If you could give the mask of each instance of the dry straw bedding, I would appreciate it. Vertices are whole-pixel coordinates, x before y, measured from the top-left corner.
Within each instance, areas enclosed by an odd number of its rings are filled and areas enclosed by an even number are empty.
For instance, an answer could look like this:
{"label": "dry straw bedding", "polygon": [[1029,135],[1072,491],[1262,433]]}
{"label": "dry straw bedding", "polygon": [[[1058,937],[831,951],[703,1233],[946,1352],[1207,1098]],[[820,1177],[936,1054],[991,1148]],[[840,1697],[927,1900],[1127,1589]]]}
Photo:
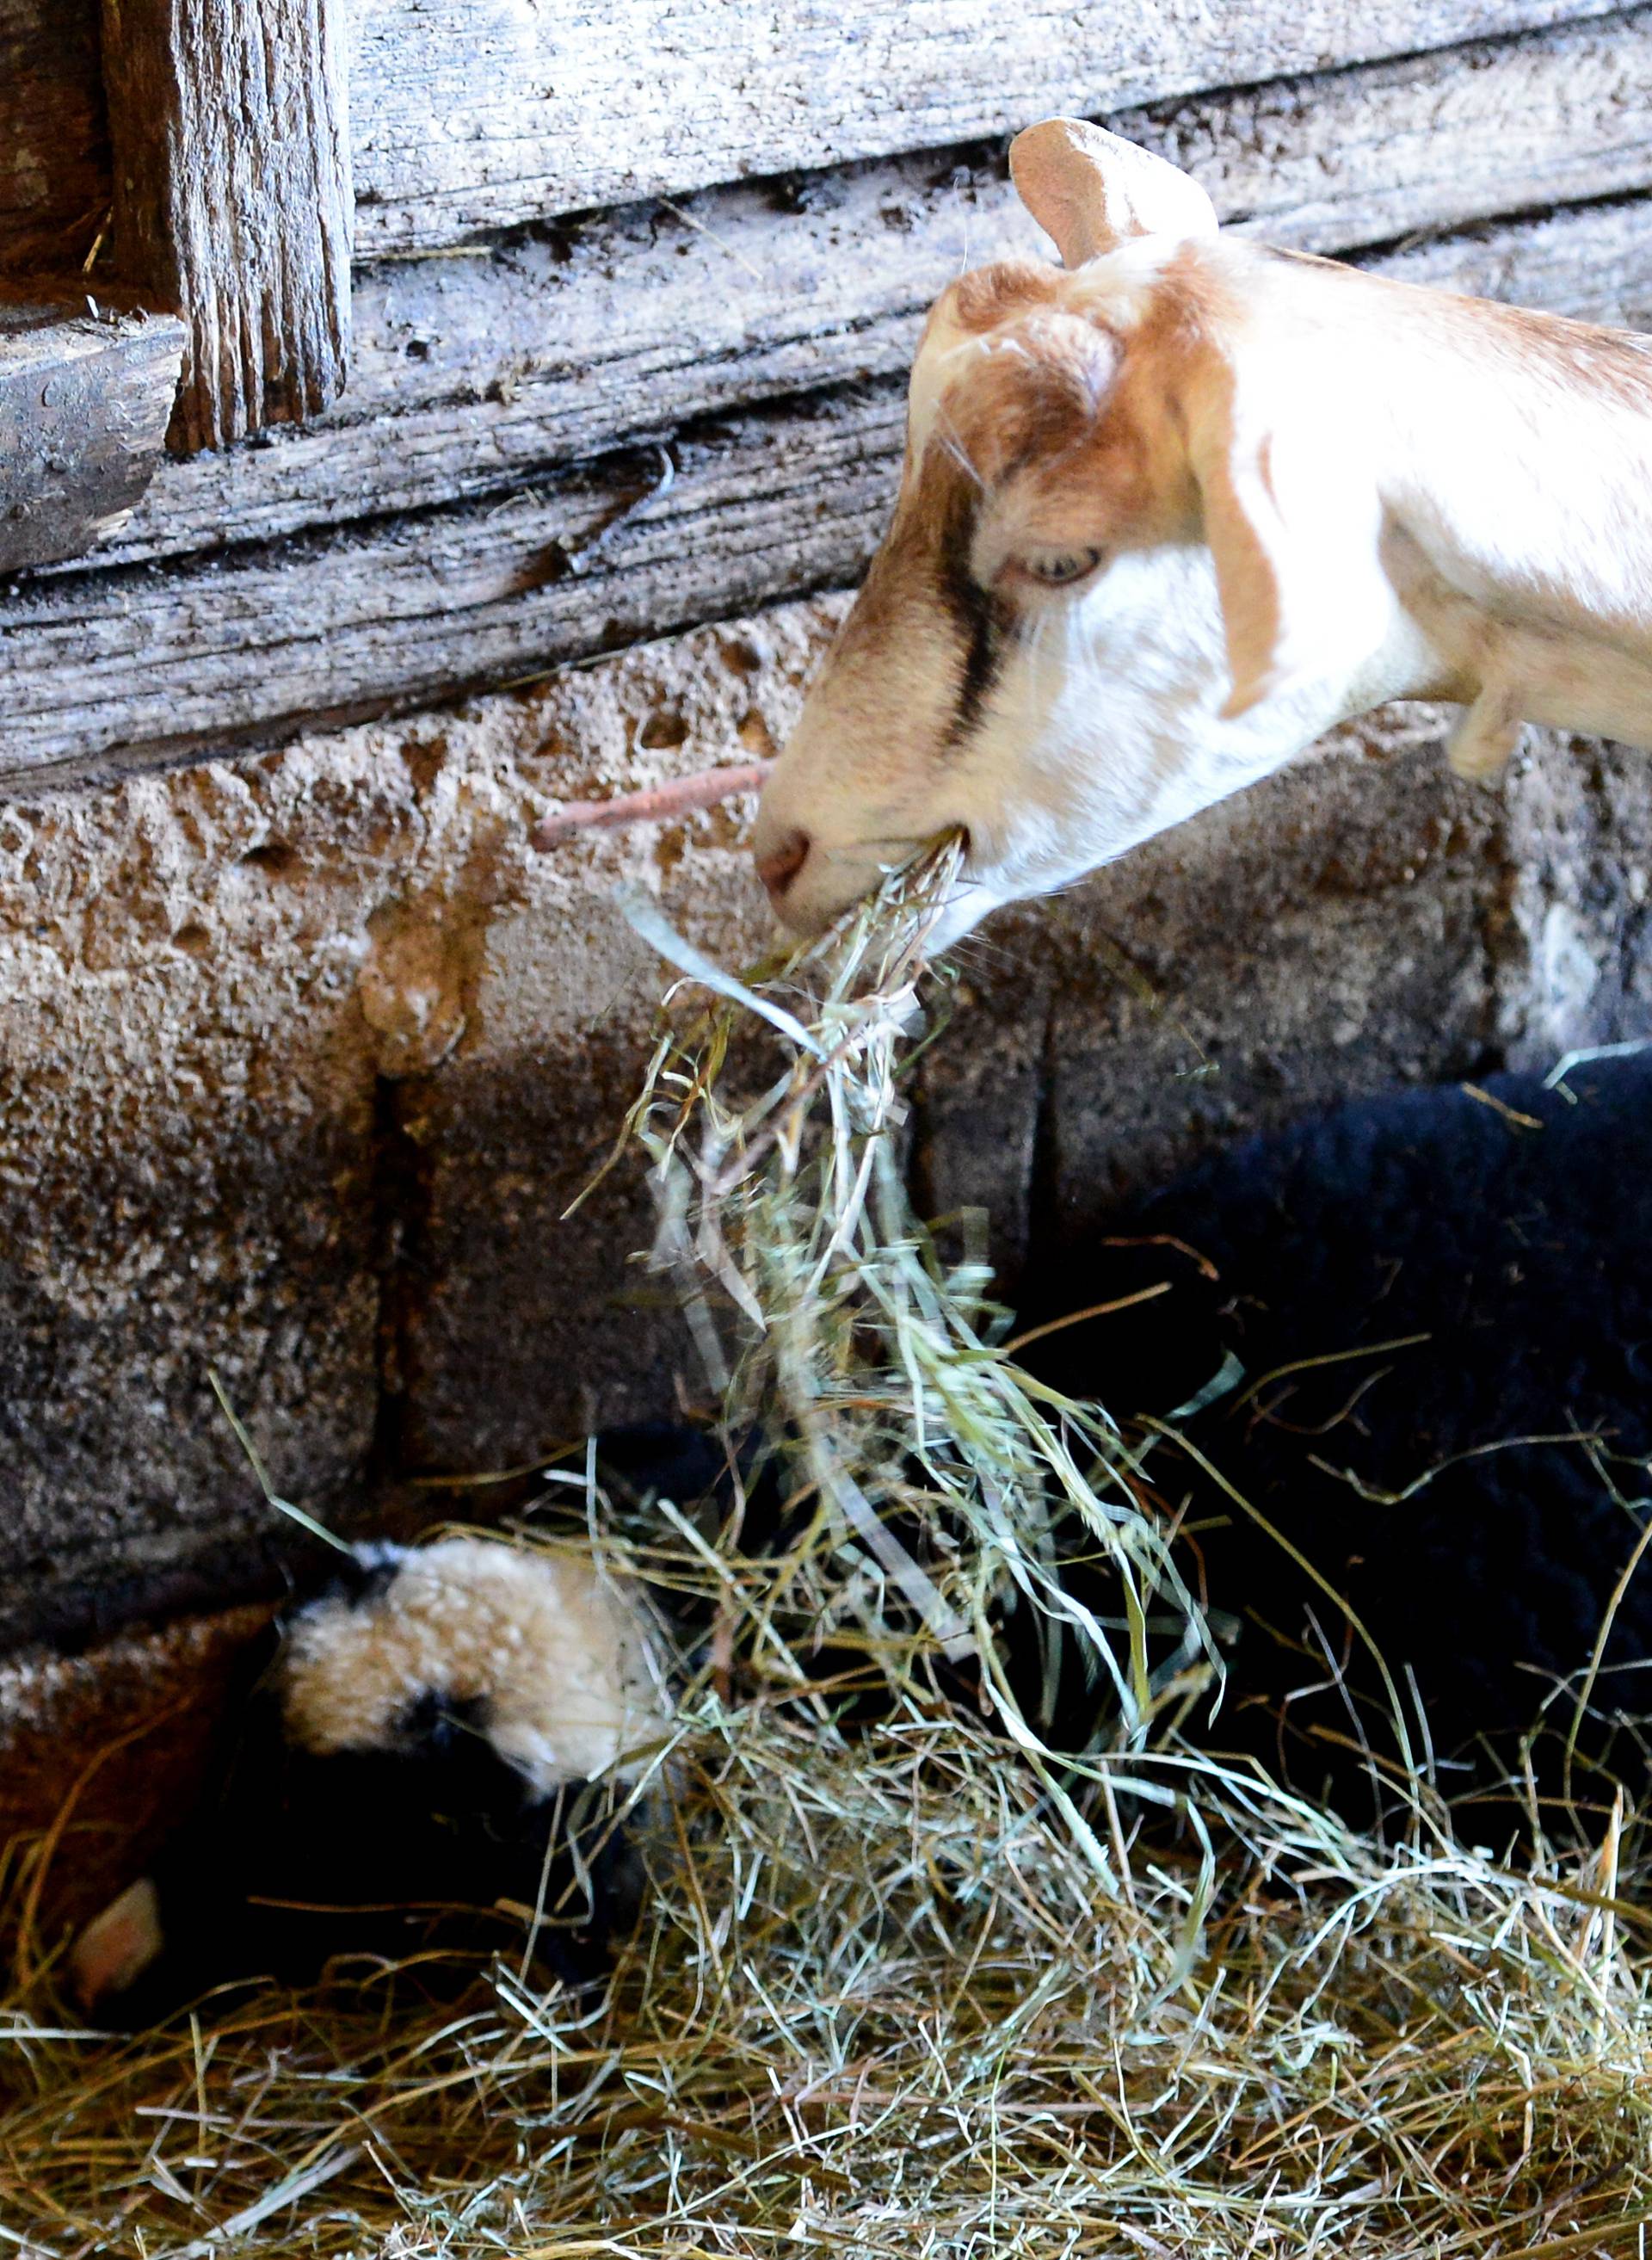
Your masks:
{"label": "dry straw bedding", "polygon": [[[1219,1670],[1175,1566],[1154,1469],[1164,1439],[1119,1434],[1099,1411],[1057,1399],[1019,1370],[965,1231],[947,1256],[907,1208],[896,1154],[926,924],[948,876],[945,849],[826,941],[704,1005],[709,969],[656,932],[686,971],[628,1134],[648,1151],[662,1208],[657,1259],[685,1282],[696,1334],[739,1425],[758,1416],[782,1437],[792,1503],[783,1545],[742,1551],[741,1515],[706,1527],[668,1503],[646,1513],[600,1497],[592,1468],[554,1470],[571,1531],[529,1517],[522,1543],[597,1543],[618,1574],[640,1567],[698,1611],[676,1724],[633,1813],[654,1871],[644,1919],[604,1986],[575,1997],[500,1959],[439,2000],[382,1969],[347,1971],[312,1994],[226,1994],[165,2035],[116,2042],[77,2031],[28,1922],[4,2023],[0,2245],[33,2254],[616,2255],[1351,2255],[1477,2260],[1644,2254],[1652,2243],[1652,1940],[1641,1838],[1628,1823],[1511,1868],[1458,1842],[1424,1768],[1411,1770],[1388,1837],[1361,1835],[1242,1767],[1201,1754]],[[1080,1756],[1045,1748],[1038,1691],[1019,1704],[998,1652],[1010,1601],[1019,1637],[1093,1673],[1097,1734]],[[1093,1619],[1063,1596],[1053,1563],[1075,1534],[1112,1565],[1116,1606]],[[786,1057],[754,1103],[735,1100],[755,1008]],[[32,1901],[42,1848],[13,1847],[13,1901]]]}

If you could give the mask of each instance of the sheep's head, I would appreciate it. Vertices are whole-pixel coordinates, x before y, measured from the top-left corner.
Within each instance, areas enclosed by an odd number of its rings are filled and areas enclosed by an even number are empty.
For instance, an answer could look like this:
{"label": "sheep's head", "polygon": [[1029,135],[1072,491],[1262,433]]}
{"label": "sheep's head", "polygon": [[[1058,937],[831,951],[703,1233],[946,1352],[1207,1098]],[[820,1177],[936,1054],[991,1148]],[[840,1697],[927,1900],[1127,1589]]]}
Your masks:
{"label": "sheep's head", "polygon": [[1396,607],[1376,555],[1381,519],[1373,481],[1348,449],[1305,444],[1348,406],[1320,401],[1291,344],[1291,320],[1258,311],[1288,263],[1246,244],[1219,241],[1209,199],[1177,170],[1091,126],[1057,120],[1019,137],[1011,159],[1022,198],[1063,251],[1065,268],[1008,261],[965,275],[934,307],[912,370],[905,470],[891,526],[764,795],[754,852],[777,910],[799,930],[817,929],[926,839],[962,826],[970,842],[965,875],[941,939],[953,940],[996,904],[1060,887],[1276,767],[1341,715],[1367,704],[1373,655],[1391,632]]}

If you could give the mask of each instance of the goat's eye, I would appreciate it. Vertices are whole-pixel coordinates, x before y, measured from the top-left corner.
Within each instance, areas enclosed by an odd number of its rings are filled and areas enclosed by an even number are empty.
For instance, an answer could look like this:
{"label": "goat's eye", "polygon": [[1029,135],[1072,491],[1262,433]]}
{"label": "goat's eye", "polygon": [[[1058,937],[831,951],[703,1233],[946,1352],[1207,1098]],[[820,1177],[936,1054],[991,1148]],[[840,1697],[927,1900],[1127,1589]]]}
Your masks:
{"label": "goat's eye", "polygon": [[1047,550],[1028,553],[1017,561],[1027,577],[1044,586],[1060,586],[1074,583],[1090,574],[1100,562],[1105,553],[1098,547],[1068,550]]}

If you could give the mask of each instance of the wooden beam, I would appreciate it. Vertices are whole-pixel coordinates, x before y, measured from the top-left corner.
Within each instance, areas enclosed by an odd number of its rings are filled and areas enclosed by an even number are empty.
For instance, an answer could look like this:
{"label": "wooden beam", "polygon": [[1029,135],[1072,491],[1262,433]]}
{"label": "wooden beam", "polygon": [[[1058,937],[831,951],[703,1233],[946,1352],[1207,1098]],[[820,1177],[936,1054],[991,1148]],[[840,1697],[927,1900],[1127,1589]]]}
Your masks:
{"label": "wooden beam", "polygon": [[[1607,38],[1619,16],[1596,0],[1317,0],[1289,10],[1166,0],[1151,9],[1119,9],[1112,0],[1034,0],[1011,11],[990,0],[919,0],[892,12],[886,0],[790,6],[781,39],[773,0],[564,0],[554,8],[518,0],[379,0],[361,11],[354,95],[359,255],[446,247],[486,232],[649,196],[689,194],[719,182],[951,146],[1065,109],[1094,115],[1307,72],[1327,74],[1462,43],[1596,21]],[[0,164],[0,268],[78,264],[110,202],[95,0],[0,0],[0,149],[24,161]],[[189,22],[207,31],[219,14],[286,32],[270,0],[193,0]],[[182,15],[186,0],[107,0],[111,21],[148,18]],[[1473,92],[1462,68],[1442,70],[1438,87],[1443,124]],[[1507,120],[1513,147],[1547,129],[1544,111]],[[339,0],[327,0],[318,28],[337,47]],[[340,128],[342,71],[331,78]],[[1264,97],[1257,121],[1265,138],[1271,103]]]}
{"label": "wooden beam", "polygon": [[725,421],[674,443],[675,476],[668,485],[657,450],[609,460],[590,471],[563,473],[507,497],[166,570],[142,567],[22,582],[0,602],[0,668],[7,707],[0,728],[0,787],[62,783],[154,762],[219,753],[234,736],[277,738],[312,722],[336,723],[427,704],[459,689],[533,676],[561,662],[856,578],[886,518],[904,423],[904,389],[889,383],[862,397],[809,401]]}
{"label": "wooden beam", "polygon": [[353,200],[347,125],[345,0],[104,0],[104,54],[113,149],[115,252],[121,278],[178,306],[190,326],[190,354],[168,443],[179,452],[227,445],[272,423],[314,416],[343,389],[349,355]]}
{"label": "wooden beam", "polygon": [[[523,480],[504,495],[391,517],[371,516],[291,544],[243,544],[168,564],[68,572],[17,582],[0,599],[0,675],[7,688],[0,735],[0,790],[12,792],[280,737],[306,726],[428,704],[461,691],[504,683],[582,657],[856,578],[883,527],[899,463],[905,387],[896,376],[708,421],[671,440],[669,483],[657,447]],[[1642,199],[1469,234],[1370,261],[1379,270],[1606,320],[1652,322],[1652,207]],[[309,433],[291,444],[319,447],[325,436]]]}
{"label": "wooden beam", "polygon": [[161,456],[185,344],[182,324],[168,315],[152,316],[84,293],[67,302],[26,293],[0,297],[0,574],[77,556],[120,528],[140,499]]}
{"label": "wooden beam", "polygon": [[1114,115],[1105,122],[1195,175],[1210,191],[1225,221],[1278,247],[1324,253],[1397,240],[1413,232],[1634,190],[1652,184],[1652,140],[1647,127],[1647,89],[1652,85],[1652,6],[1638,6],[1598,18],[1348,70],[1273,81]]}
{"label": "wooden beam", "polygon": [[1598,0],[1300,0],[1289,6],[1181,0],[1126,7],[1110,0],[379,0],[363,13],[355,87],[355,163],[361,254],[434,247],[568,212],[733,180],[952,145],[1062,111],[1088,116],[1203,90],[1362,63],[1609,14]]}

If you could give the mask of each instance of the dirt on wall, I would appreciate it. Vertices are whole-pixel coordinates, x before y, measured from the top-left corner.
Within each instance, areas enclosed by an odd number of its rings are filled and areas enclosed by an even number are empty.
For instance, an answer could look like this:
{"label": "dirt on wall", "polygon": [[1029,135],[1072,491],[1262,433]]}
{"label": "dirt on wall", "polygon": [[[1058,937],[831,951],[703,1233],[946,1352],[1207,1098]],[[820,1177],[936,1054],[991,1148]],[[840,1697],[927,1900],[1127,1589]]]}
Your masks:
{"label": "dirt on wall", "polygon": [[[659,887],[674,915],[735,956],[752,948],[766,923],[737,840],[742,811],[717,809],[676,830],[604,834],[540,857],[526,847],[528,824],[555,798],[601,794],[777,738],[796,705],[797,678],[830,620],[818,610],[719,631],[437,717],[302,740],[279,752],[0,808],[0,1638],[69,1637],[261,1586],[278,1537],[210,1391],[216,1368],[286,1489],[350,1525],[375,1479],[399,1472],[416,1427],[422,1335],[440,1325],[451,1269],[493,1272],[493,1325],[509,1327],[512,1283],[453,1212],[451,1145],[470,1127],[468,1203],[497,1216],[506,1260],[547,1269],[564,1328],[530,1425],[561,1431],[637,1393],[629,1324],[609,1309],[636,1220],[592,1219],[536,1250],[511,1248],[516,1180],[526,1169],[563,1205],[619,1118],[656,992],[640,951],[606,898],[622,874]],[[504,1053],[536,1106],[515,1135],[478,1095],[474,1125],[455,1121],[450,1096]]]}

